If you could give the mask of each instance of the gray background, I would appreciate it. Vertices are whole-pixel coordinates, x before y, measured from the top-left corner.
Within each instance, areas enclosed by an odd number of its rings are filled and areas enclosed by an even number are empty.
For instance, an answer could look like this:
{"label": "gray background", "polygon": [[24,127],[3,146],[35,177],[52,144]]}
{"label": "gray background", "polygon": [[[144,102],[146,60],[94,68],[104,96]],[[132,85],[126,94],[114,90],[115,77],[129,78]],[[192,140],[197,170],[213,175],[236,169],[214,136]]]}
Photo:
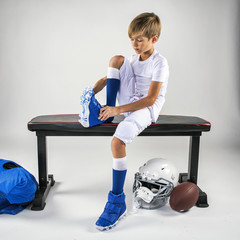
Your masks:
{"label": "gray background", "polygon": [[[175,216],[168,207],[160,211],[141,212],[136,215],[130,215],[120,227],[121,235],[118,228],[107,235],[100,235],[92,230],[92,226],[104,206],[107,192],[111,186],[111,165],[110,138],[49,138],[49,168],[56,176],[57,183],[55,189],[50,193],[47,208],[41,212],[25,211],[15,217],[9,216],[0,216],[0,228],[4,227],[5,239],[14,239],[14,236],[22,234],[27,226],[32,228],[32,235],[39,225],[48,232],[49,239],[78,239],[82,236],[91,239],[105,239],[114,237],[133,236],[143,237],[141,231],[137,232],[138,226],[143,230],[158,234],[160,224],[163,232],[169,239],[182,235],[186,239],[199,239],[204,236],[196,233],[198,227],[211,217],[212,227],[209,231],[212,237],[219,238],[230,235],[232,240],[239,235],[236,219],[239,215],[239,192],[239,169],[240,122],[239,41],[239,15],[240,0],[151,0],[145,1],[127,0],[117,1],[103,0],[99,1],[61,0],[0,0],[0,157],[13,160],[23,165],[37,177],[36,140],[34,134],[27,130],[27,122],[36,115],[75,113],[80,113],[80,95],[85,86],[93,86],[95,82],[106,74],[109,59],[116,54],[127,56],[134,54],[127,33],[128,25],[135,16],[143,12],[154,12],[160,16],[162,23],[161,37],[155,48],[169,60],[170,76],[167,95],[162,114],[196,115],[212,122],[211,133],[204,133],[201,142],[199,184],[208,192],[211,207],[203,210],[195,208],[185,215]],[[137,138],[128,148],[129,167],[125,190],[128,195],[128,205],[131,206],[131,188],[134,174],[140,165],[152,157],[165,157],[171,159],[181,171],[187,171],[188,139],[175,137],[153,138]],[[99,102],[105,104],[105,90],[98,95]],[[8,228],[13,224],[20,226],[16,231],[9,234]],[[229,185],[233,186],[230,197],[222,192],[228,192]],[[33,239],[29,231],[25,238]],[[176,232],[171,231],[174,222]],[[49,226],[54,219],[55,225]],[[189,228],[189,223],[193,223],[193,227]],[[92,151],[87,150],[90,144]]]}

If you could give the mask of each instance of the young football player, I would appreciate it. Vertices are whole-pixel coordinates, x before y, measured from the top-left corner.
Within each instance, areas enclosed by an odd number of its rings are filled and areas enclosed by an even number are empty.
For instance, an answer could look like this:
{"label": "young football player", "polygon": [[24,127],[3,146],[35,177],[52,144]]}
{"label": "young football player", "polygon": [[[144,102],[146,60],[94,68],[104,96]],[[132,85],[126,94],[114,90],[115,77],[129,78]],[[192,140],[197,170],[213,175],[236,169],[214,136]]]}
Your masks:
{"label": "young football player", "polygon": [[[156,122],[165,100],[165,96],[168,82],[169,72],[168,64],[167,60],[154,49],[154,45],[159,39],[161,28],[161,23],[159,17],[153,13],[142,13],[133,19],[128,28],[128,34],[133,48],[136,53],[128,58],[121,56],[115,56],[111,58],[106,76],[98,81],[93,88],[86,88],[82,96],[81,101],[83,110],[80,116],[80,123],[85,127],[91,127],[106,122],[111,122],[114,116],[124,114],[125,118],[117,127],[111,143],[111,149],[113,157],[112,189],[108,195],[108,201],[103,212],[96,223],[98,230],[108,230],[115,226],[126,214],[125,196],[123,189],[127,168],[126,145],[132,142],[132,140],[153,122]],[[107,101],[106,106],[102,107],[94,96],[107,85]],[[116,106],[116,99],[118,100],[119,106]]]}

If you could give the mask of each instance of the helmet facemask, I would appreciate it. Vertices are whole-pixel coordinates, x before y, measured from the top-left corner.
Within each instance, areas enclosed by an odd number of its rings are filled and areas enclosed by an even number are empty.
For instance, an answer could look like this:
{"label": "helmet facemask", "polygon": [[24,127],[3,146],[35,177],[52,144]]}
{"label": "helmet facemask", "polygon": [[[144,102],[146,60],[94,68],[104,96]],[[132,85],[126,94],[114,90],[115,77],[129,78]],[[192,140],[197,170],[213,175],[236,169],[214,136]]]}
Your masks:
{"label": "helmet facemask", "polygon": [[163,178],[159,178],[158,180],[151,180],[143,178],[140,174],[141,173],[136,173],[135,175],[135,179],[133,187],[133,191],[134,195],[133,195],[135,207],[139,208],[152,209],[158,208],[164,206],[167,202],[169,196],[174,187],[173,183]]}

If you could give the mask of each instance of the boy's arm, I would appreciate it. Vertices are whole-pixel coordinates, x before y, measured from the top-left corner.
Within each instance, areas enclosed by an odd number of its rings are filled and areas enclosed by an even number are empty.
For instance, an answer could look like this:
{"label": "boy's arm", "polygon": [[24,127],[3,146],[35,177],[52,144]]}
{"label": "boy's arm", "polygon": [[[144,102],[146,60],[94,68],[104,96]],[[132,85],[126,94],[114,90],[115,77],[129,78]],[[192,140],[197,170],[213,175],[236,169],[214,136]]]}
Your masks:
{"label": "boy's arm", "polygon": [[99,92],[106,86],[107,82],[107,77],[105,76],[106,77],[102,78],[98,81],[96,83],[93,88],[94,95],[95,94],[97,94]]}
{"label": "boy's arm", "polygon": [[100,109],[99,119],[101,120],[105,120],[109,118],[120,114],[120,113],[134,111],[147,107],[152,106],[156,100],[158,96],[162,83],[160,82],[152,81],[147,96],[135,102],[120,106],[115,107],[111,107],[107,106]]}

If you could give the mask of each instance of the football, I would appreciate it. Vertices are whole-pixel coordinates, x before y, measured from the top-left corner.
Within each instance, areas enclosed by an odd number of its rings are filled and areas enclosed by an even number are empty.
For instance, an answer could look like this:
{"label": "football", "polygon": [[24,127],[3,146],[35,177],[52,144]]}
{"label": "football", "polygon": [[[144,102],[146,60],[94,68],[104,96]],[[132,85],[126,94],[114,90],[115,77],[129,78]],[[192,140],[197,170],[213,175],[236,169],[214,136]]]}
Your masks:
{"label": "football", "polygon": [[196,184],[189,182],[185,182],[176,186],[172,191],[170,195],[169,203],[172,209],[176,211],[183,212],[187,211],[188,210],[194,206],[197,202],[199,197],[199,190]]}

